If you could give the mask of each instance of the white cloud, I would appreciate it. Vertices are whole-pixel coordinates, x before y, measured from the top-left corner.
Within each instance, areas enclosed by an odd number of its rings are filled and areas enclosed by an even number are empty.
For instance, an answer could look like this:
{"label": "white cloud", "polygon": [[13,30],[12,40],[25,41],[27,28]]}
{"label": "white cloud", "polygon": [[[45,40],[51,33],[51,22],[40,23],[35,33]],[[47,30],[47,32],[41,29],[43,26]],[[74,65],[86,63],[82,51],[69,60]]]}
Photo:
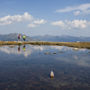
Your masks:
{"label": "white cloud", "polygon": [[65,25],[63,21],[56,21],[51,23],[53,24],[51,25],[57,26],[64,27]]}
{"label": "white cloud", "polygon": [[47,21],[43,19],[39,20],[35,20],[31,23],[28,25],[28,27],[33,28],[39,26],[37,25],[45,24]]}
{"label": "white cloud", "polygon": [[26,12],[22,15],[18,15],[10,16],[10,15],[0,18],[0,25],[6,25],[11,24],[17,22],[28,21],[26,20],[31,21],[33,18],[31,14],[30,16],[30,14]]}
{"label": "white cloud", "polygon": [[45,24],[47,22],[43,19],[39,20],[36,20],[32,23],[37,24]]}
{"label": "white cloud", "polygon": [[82,20],[71,20],[73,21],[65,20],[66,21],[59,20],[61,21],[56,21],[51,23],[52,25],[61,27],[63,29],[84,29],[88,27],[90,25],[90,21]]}
{"label": "white cloud", "polygon": [[86,14],[90,14],[90,3],[85,3],[87,4],[82,4],[78,6],[69,6],[63,9],[56,10],[56,12],[63,13],[68,12],[72,12],[72,10],[74,15]]}
{"label": "white cloud", "polygon": [[0,25],[6,25],[11,24],[17,22],[22,22],[27,21],[31,24],[28,24],[28,27],[33,28],[38,26],[42,24],[45,24],[47,21],[43,19],[35,19],[32,15],[27,12],[26,12],[22,15],[16,15],[10,16],[10,15],[0,18]]}
{"label": "white cloud", "polygon": [[76,11],[72,13],[76,16],[80,15],[81,12],[80,11]]}

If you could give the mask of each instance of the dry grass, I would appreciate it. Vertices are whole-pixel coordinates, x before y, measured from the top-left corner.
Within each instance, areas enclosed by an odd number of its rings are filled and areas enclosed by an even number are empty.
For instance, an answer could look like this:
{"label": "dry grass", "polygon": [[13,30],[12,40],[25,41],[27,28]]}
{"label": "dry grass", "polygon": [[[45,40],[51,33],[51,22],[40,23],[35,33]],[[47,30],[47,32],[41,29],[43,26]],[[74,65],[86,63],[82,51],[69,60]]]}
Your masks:
{"label": "dry grass", "polygon": [[38,45],[51,45],[64,46],[73,47],[82,48],[86,48],[90,49],[90,42],[50,42],[36,41],[29,42],[29,41],[24,42],[18,41],[0,41],[0,45],[21,45],[25,44]]}

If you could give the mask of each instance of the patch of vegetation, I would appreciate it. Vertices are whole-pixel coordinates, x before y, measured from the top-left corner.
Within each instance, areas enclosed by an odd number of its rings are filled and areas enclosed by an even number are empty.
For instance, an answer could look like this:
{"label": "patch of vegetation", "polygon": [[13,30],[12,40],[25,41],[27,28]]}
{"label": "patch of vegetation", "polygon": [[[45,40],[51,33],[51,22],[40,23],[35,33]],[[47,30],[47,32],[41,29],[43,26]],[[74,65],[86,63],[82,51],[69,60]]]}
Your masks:
{"label": "patch of vegetation", "polygon": [[50,45],[63,46],[73,47],[80,48],[85,48],[90,49],[90,42],[50,42],[36,41],[30,41],[32,42],[26,41],[27,42],[19,41],[0,41],[0,45],[21,45],[25,44],[38,45]]}

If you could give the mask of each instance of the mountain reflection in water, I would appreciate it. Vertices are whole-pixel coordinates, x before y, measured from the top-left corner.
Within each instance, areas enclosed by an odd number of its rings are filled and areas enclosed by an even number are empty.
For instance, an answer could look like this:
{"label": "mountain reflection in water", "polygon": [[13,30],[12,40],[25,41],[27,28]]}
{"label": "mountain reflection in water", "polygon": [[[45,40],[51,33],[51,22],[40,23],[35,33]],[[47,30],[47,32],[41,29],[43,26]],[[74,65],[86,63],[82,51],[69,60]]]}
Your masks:
{"label": "mountain reflection in water", "polygon": [[[79,49],[62,46],[40,46],[26,45],[16,46],[10,45],[8,46],[1,46],[0,49],[0,90],[39,90],[78,90],[90,90],[90,54],[90,50],[86,49]],[[49,75],[52,70],[53,70],[55,75],[53,79],[51,79]]]}

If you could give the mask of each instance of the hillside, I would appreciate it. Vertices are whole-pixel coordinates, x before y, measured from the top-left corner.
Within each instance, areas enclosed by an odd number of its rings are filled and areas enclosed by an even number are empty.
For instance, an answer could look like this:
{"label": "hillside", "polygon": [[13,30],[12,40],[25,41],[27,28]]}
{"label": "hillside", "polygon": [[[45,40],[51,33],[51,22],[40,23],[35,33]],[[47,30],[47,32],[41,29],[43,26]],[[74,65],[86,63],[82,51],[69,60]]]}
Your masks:
{"label": "hillside", "polygon": [[[18,35],[17,33],[12,33],[10,34],[0,35],[0,40],[3,41],[18,41],[18,37],[17,39]],[[32,39],[28,36],[27,35],[27,40],[25,41],[30,41],[31,40],[32,42]],[[23,34],[20,35],[23,36]],[[22,42],[22,39],[21,40]]]}
{"label": "hillside", "polygon": [[[52,36],[46,35],[44,36],[33,36],[31,37],[27,36],[26,41],[47,41],[60,42],[74,42],[79,41],[86,42],[90,42],[90,37],[80,37],[66,36]],[[18,39],[17,38],[18,34],[16,33],[10,33],[12,34],[0,35],[0,41],[17,41]],[[23,34],[20,35],[23,36]],[[22,40],[22,39],[21,38],[21,40]]]}

